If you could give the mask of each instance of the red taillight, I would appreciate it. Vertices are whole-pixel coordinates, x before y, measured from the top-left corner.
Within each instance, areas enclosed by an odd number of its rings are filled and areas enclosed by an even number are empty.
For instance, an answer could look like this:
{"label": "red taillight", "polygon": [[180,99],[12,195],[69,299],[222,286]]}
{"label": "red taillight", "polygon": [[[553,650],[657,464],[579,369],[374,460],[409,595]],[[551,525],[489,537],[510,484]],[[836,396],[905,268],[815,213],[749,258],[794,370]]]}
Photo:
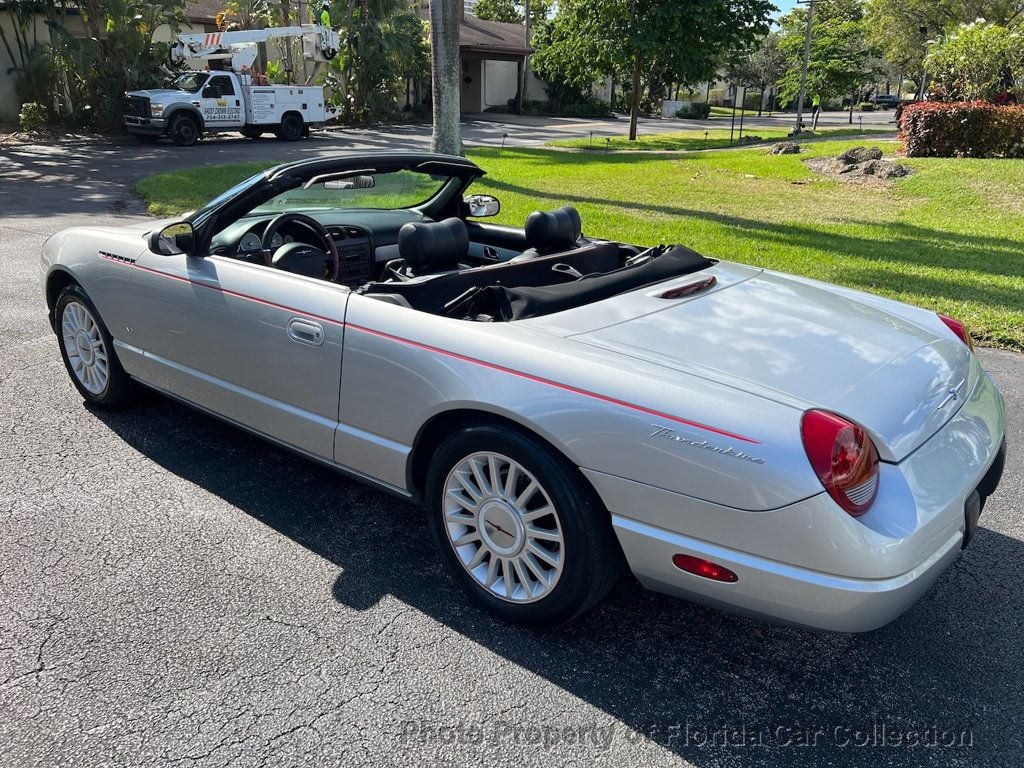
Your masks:
{"label": "red taillight", "polygon": [[974,350],[974,345],[965,325],[960,321],[942,314],[938,314],[939,319],[972,351]]}
{"label": "red taillight", "polygon": [[878,490],[879,476],[879,457],[874,445],[862,428],[834,414],[818,410],[810,410],[805,413],[802,420],[801,429],[804,447],[811,464],[829,495],[850,515],[857,516],[864,514],[874,502]]}
{"label": "red taillight", "polygon": [[673,558],[673,564],[684,571],[716,581],[732,583],[738,581],[738,576],[727,568],[707,560],[684,554],[675,554]]}

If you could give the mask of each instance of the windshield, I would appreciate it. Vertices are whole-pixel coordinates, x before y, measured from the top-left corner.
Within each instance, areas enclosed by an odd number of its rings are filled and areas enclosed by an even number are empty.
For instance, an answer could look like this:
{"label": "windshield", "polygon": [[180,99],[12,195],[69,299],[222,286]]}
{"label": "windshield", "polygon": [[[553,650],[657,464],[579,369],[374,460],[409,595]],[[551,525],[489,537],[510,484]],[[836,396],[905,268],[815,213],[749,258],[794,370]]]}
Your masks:
{"label": "windshield", "polygon": [[265,172],[261,172],[250,177],[235,185],[208,202],[202,207],[189,216],[188,220],[196,222],[203,217],[203,215],[215,208],[227,200],[255,186],[263,181],[265,177]]}
{"label": "windshield", "polygon": [[401,209],[418,206],[435,196],[452,177],[445,175],[432,175],[403,170],[391,172],[368,174],[349,173],[325,178],[307,187],[299,187],[282,192],[253,210],[252,213],[321,209]]}
{"label": "windshield", "polygon": [[182,74],[175,78],[171,84],[172,89],[180,90],[192,93],[198,92],[203,85],[209,78],[209,74],[205,73],[191,72]]}

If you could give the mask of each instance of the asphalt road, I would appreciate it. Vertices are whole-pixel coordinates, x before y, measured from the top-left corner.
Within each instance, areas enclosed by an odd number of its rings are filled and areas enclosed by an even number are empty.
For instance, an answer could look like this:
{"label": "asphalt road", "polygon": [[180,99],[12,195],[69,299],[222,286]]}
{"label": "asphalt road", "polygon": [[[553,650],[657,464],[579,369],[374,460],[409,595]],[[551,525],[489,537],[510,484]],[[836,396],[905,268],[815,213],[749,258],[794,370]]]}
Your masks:
{"label": "asphalt road", "polygon": [[[186,152],[161,147],[148,159],[136,148],[100,145],[0,148],[0,766],[518,765],[645,766],[899,765],[1000,766],[1019,763],[1022,746],[1024,521],[1021,453],[1024,357],[983,350],[982,359],[1001,384],[1009,406],[1010,455],[1005,482],[986,508],[976,540],[926,597],[900,620],[874,633],[844,637],[771,626],[646,592],[626,577],[599,608],[565,629],[545,633],[509,628],[468,606],[438,567],[419,511],[156,396],[115,416],[86,409],[68,381],[45,318],[35,261],[44,237],[67,225],[128,220],[138,208],[129,191],[135,179],[169,163],[200,164],[281,151],[276,144],[221,141]],[[296,152],[324,151],[341,143],[322,138],[296,147]],[[910,737],[921,746],[894,745]]]}

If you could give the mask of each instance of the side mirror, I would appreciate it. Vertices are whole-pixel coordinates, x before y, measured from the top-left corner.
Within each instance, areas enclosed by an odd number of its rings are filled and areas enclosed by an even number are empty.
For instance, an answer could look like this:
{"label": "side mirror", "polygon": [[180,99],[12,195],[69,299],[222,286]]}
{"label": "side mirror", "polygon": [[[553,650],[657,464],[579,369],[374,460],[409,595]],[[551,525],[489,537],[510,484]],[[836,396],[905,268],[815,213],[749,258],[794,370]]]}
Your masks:
{"label": "side mirror", "polygon": [[501,208],[499,200],[493,196],[480,194],[481,195],[472,195],[464,198],[464,202],[468,209],[468,215],[477,218],[494,216],[498,214]]}
{"label": "side mirror", "polygon": [[148,238],[148,244],[149,250],[156,254],[168,256],[182,254],[191,255],[195,244],[195,237],[194,230],[191,224],[187,222],[179,222],[167,226],[160,230],[151,232]]}

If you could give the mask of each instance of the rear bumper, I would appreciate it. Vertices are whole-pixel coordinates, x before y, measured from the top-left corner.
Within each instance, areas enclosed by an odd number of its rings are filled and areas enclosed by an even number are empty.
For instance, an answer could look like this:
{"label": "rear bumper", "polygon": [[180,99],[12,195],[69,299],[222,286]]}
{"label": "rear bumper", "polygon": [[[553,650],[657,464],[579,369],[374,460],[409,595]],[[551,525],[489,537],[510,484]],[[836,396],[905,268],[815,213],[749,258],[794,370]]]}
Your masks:
{"label": "rear bumper", "polygon": [[[628,561],[639,580],[647,588],[682,598],[773,621],[838,632],[863,632],[883,626],[902,614],[919,599],[960,553],[963,534],[956,533],[939,550],[913,570],[890,579],[868,580],[851,579],[803,569],[714,545],[618,516],[613,516],[614,529]],[[673,566],[672,557],[678,553],[688,554],[726,566],[739,576],[735,583],[715,582],[683,571]]]}

